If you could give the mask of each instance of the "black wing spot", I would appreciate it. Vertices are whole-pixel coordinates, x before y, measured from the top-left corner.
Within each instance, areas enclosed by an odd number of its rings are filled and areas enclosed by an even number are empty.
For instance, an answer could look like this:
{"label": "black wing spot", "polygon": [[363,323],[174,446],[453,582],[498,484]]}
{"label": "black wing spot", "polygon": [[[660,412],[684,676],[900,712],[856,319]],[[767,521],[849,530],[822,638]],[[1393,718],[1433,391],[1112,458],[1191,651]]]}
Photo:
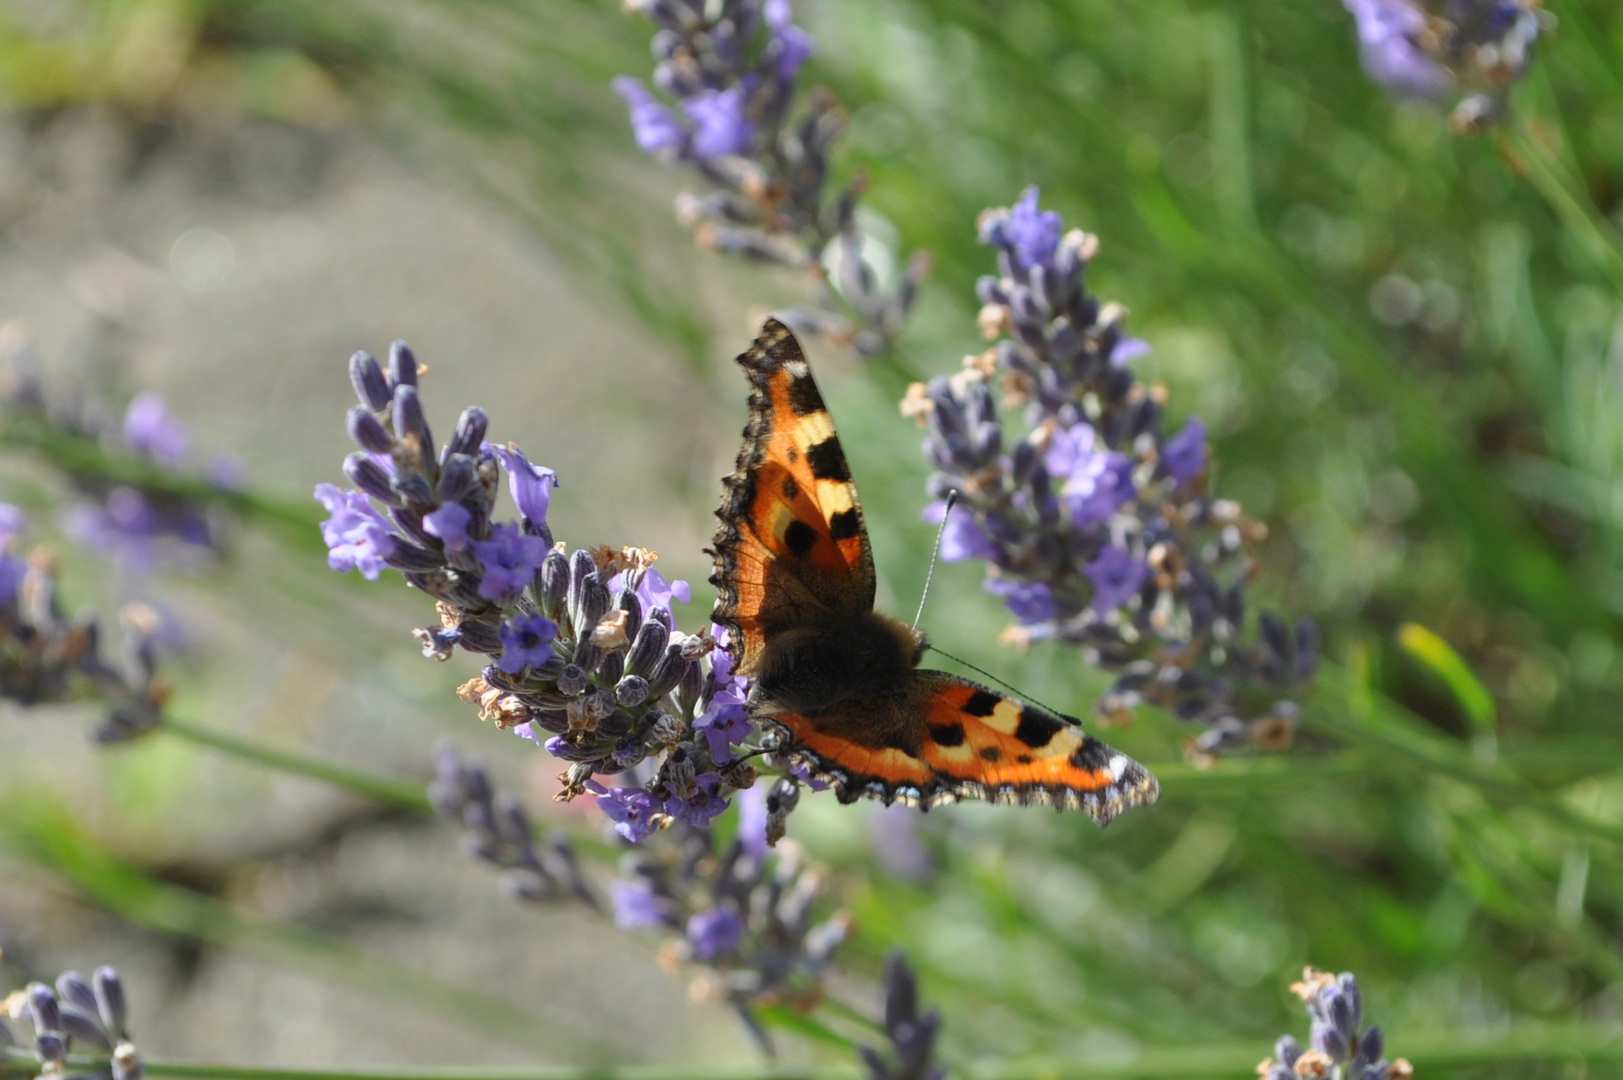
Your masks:
{"label": "black wing spot", "polygon": [[788,400],[794,415],[803,416],[825,411],[825,404],[815,383],[809,374],[804,376],[791,378],[788,388]]}
{"label": "black wing spot", "polygon": [[960,711],[972,717],[982,718],[992,715],[997,705],[1003,699],[998,695],[985,690],[976,690],[962,707]]}
{"label": "black wing spot", "polygon": [[786,457],[790,464],[796,463],[799,459],[799,453],[797,449],[791,446],[787,450]]}
{"label": "black wing spot", "polygon": [[936,725],[930,725],[929,731],[932,738],[936,743],[944,747],[956,747],[962,745],[965,740],[965,730],[961,724],[954,722],[948,724]]}
{"label": "black wing spot", "polygon": [[1112,753],[1105,744],[1090,736],[1084,736],[1083,742],[1070,757],[1069,761],[1072,766],[1085,771],[1101,771],[1108,767]]}
{"label": "black wing spot", "polygon": [[831,538],[837,541],[855,538],[859,536],[861,531],[861,520],[857,510],[853,507],[833,514],[829,520]]}
{"label": "black wing spot", "polygon": [[1052,739],[1065,725],[1057,719],[1028,705],[1021,709],[1020,720],[1013,736],[1027,746],[1037,749],[1047,746]]}
{"label": "black wing spot", "polygon": [[1032,755],[1028,754],[1019,754],[1016,759],[1018,763],[1024,765],[1032,763],[1034,759]]}
{"label": "black wing spot", "polygon": [[785,531],[783,538],[792,555],[798,558],[804,558],[816,544],[817,538],[817,532],[803,521],[796,520],[791,522]]}
{"label": "black wing spot", "polygon": [[990,762],[996,762],[1000,760],[1002,755],[1000,749],[995,746],[986,746],[979,749],[979,756],[984,760]]}
{"label": "black wing spot", "polygon": [[795,501],[799,497],[801,490],[799,485],[793,476],[786,476],[783,481],[780,487],[780,491],[784,500],[791,502]]}
{"label": "black wing spot", "polygon": [[806,452],[807,460],[814,477],[821,480],[830,480],[840,482],[849,482],[851,477],[843,451],[837,437],[831,436],[823,441],[808,448]]}

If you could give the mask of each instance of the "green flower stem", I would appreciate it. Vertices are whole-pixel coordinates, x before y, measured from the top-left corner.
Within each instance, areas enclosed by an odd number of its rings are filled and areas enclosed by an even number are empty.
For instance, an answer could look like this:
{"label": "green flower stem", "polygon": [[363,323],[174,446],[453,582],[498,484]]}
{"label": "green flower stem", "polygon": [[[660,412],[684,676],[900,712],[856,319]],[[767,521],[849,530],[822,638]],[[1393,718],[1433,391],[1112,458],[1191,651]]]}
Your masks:
{"label": "green flower stem", "polygon": [[157,729],[172,736],[215,749],[268,768],[330,783],[386,805],[411,812],[433,813],[425,792],[424,782],[369,773],[258,745],[215,728],[203,727],[170,718]]}
{"label": "green flower stem", "polygon": [[1623,234],[1599,209],[1579,181],[1540,138],[1529,130],[1525,121],[1518,121],[1515,128],[1501,133],[1501,146],[1512,160],[1525,164],[1528,177],[1535,188],[1618,286],[1623,288]]}

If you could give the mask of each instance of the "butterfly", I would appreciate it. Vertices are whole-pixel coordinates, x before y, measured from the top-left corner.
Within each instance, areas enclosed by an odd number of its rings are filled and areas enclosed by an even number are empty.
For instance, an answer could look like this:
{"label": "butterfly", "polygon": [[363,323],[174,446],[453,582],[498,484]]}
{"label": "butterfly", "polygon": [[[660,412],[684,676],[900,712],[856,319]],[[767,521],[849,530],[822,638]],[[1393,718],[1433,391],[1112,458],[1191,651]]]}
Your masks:
{"label": "butterfly", "polygon": [[1084,732],[1073,718],[1057,716],[956,675],[917,667],[928,647],[922,634],[874,610],[876,573],[858,495],[833,423],[797,340],[784,324],[769,318],[752,347],[737,358],[750,380],[749,416],[735,472],[725,480],[714,547],[715,622],[732,630],[728,645],[736,673],[751,676],[750,713],[780,730],[784,755],[812,777],[830,783],[843,803],[865,796],[927,808],[964,799],[1079,808],[1103,825],[1123,810],[1157,800],[1159,785],[1144,767]]}

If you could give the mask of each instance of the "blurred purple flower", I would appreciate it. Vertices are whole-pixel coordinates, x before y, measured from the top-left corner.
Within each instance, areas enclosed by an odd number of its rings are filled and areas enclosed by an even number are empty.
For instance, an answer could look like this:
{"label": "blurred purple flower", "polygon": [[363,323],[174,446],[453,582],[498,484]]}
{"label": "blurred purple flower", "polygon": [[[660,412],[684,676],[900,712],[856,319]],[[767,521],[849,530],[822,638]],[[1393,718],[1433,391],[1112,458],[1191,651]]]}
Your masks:
{"label": "blurred purple flower", "polygon": [[1206,424],[1197,416],[1190,416],[1181,430],[1166,441],[1161,450],[1161,461],[1167,471],[1182,485],[1191,482],[1205,468],[1208,454]]}
{"label": "blurred purple flower", "polygon": [[1435,97],[1450,86],[1451,79],[1446,70],[1420,47],[1416,38],[1426,30],[1426,15],[1418,6],[1406,0],[1342,0],[1354,17],[1359,35],[1361,62],[1370,77],[1390,90],[1413,97]]}
{"label": "blurred purple flower", "polygon": [[736,85],[725,90],[703,90],[682,102],[682,107],[695,124],[691,145],[692,155],[700,161],[709,161],[720,157],[742,154],[748,150],[753,134],[753,127],[745,116],[745,91],[743,85]]}
{"label": "blurred purple flower", "polygon": [[687,933],[696,959],[708,961],[735,948],[742,939],[744,930],[743,922],[736,913],[720,908],[711,908],[694,914],[689,919]]}
{"label": "blurred purple flower", "polygon": [[739,809],[738,818],[737,837],[747,855],[759,862],[766,858],[769,848],[767,837],[768,814],[766,804],[765,783],[759,783],[739,792],[735,801]]}
{"label": "blurred purple flower", "polygon": [[685,149],[690,136],[672,110],[653,96],[637,79],[622,75],[612,81],[613,90],[627,103],[635,140],[641,152],[657,157],[669,158],[680,155]]}
{"label": "blurred purple flower", "polygon": [[[660,607],[668,611],[673,610],[673,600],[685,604],[691,602],[691,587],[686,580],[668,581],[655,568],[650,566],[644,571],[635,591],[645,613]],[[613,576],[607,584],[611,595],[618,596],[624,586],[626,572]]]}
{"label": "blurred purple flower", "polygon": [[804,30],[791,24],[792,15],[789,0],[767,0],[763,7],[763,16],[771,34],[771,43],[768,47],[777,51],[775,69],[778,78],[785,83],[792,82],[807,59],[812,55],[814,46],[811,38]]}
{"label": "blurred purple flower", "polygon": [[1101,617],[1125,603],[1138,593],[1148,573],[1148,566],[1117,545],[1111,544],[1103,548],[1096,559],[1085,568],[1084,572],[1093,583],[1095,590],[1092,602],[1093,610]]}
{"label": "blurred purple flower", "polygon": [[376,580],[386,564],[385,558],[394,553],[398,545],[389,522],[374,508],[368,497],[359,492],[342,490],[329,483],[321,483],[315,488],[315,497],[332,516],[321,524],[322,537],[329,549],[329,567],[342,573],[356,568],[367,580]]}
{"label": "blurred purple flower", "polygon": [[868,814],[867,825],[871,848],[877,862],[886,873],[896,878],[914,882],[928,879],[936,870],[934,859],[920,839],[918,830],[922,817],[917,808],[898,803],[891,806],[877,806]]}
{"label": "blurred purple flower", "polygon": [[1046,465],[1051,476],[1061,484],[1061,494],[1071,511],[1077,529],[1087,529],[1106,520],[1135,495],[1135,489],[1131,477],[1131,461],[1123,454],[1112,451],[1095,449],[1096,435],[1092,425],[1079,421],[1069,428],[1055,427],[1046,457]]}
{"label": "blurred purple flower", "polygon": [[500,606],[508,606],[523,588],[531,583],[546,557],[549,546],[543,538],[522,534],[516,524],[504,523],[493,526],[491,539],[473,543],[474,554],[485,570],[477,594],[484,599],[496,601]]}
{"label": "blurred purple flower", "polygon": [[541,615],[522,615],[505,620],[499,631],[504,650],[496,667],[509,674],[516,674],[528,666],[541,666],[554,656],[551,645],[558,632],[557,624]]}
{"label": "blurred purple flower", "polygon": [[123,440],[134,451],[167,468],[172,468],[180,464],[187,452],[190,440],[186,429],[174,419],[161,395],[148,391],[138,395],[129,403],[123,426]]}
{"label": "blurred purple flower", "polygon": [[617,926],[624,929],[655,928],[666,925],[669,920],[666,904],[647,882],[617,879],[611,885],[615,922]]}
{"label": "blurred purple flower", "polygon": [[1030,626],[1046,622],[1056,616],[1057,608],[1048,586],[1040,582],[1025,582],[997,577],[989,577],[983,582],[986,591],[1003,598],[1007,609],[1023,624]]}
{"label": "blurred purple flower", "polygon": [[[940,555],[944,561],[953,562],[970,559],[997,560],[1000,551],[985,530],[976,520],[973,513],[962,505],[955,505],[941,537]],[[933,524],[941,524],[946,506],[945,500],[937,500],[926,505],[921,515],[923,521]]]}
{"label": "blurred purple flower", "polygon": [[1015,264],[1020,270],[1029,270],[1035,266],[1048,264],[1054,256],[1063,228],[1061,215],[1054,211],[1038,211],[1039,188],[1033,184],[1027,188],[1011,210],[1005,226],[1005,236],[1011,245]]}
{"label": "blurred purple flower", "polygon": [[1109,361],[1113,367],[1123,367],[1138,357],[1148,354],[1151,350],[1149,343],[1141,339],[1124,337],[1119,339],[1111,350]]}

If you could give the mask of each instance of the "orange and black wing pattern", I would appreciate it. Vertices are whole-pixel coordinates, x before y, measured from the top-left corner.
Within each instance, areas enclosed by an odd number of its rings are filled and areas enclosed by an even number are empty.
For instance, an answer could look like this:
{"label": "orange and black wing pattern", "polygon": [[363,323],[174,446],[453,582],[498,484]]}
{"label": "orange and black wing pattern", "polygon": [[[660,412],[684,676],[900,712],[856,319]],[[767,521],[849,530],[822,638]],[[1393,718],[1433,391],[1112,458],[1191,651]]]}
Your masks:
{"label": "orange and black wing pattern", "polygon": [[854,484],[832,422],[801,349],[786,325],[768,318],[752,348],[737,358],[750,380],[749,416],[735,472],[726,479],[713,555],[718,596],[714,619],[734,631],[732,648],[741,673],[750,674],[768,636],[813,619],[868,612],[872,607],[876,587],[872,556]]}
{"label": "orange and black wing pattern", "polygon": [[927,808],[966,799],[1082,810],[1102,825],[1129,808],[1157,801],[1159,783],[1142,765],[1084,732],[1078,724],[948,673],[924,670],[909,672],[904,693],[817,717],[780,713],[771,718],[792,736],[791,756],[815,777],[830,782],[843,802],[868,797]]}

